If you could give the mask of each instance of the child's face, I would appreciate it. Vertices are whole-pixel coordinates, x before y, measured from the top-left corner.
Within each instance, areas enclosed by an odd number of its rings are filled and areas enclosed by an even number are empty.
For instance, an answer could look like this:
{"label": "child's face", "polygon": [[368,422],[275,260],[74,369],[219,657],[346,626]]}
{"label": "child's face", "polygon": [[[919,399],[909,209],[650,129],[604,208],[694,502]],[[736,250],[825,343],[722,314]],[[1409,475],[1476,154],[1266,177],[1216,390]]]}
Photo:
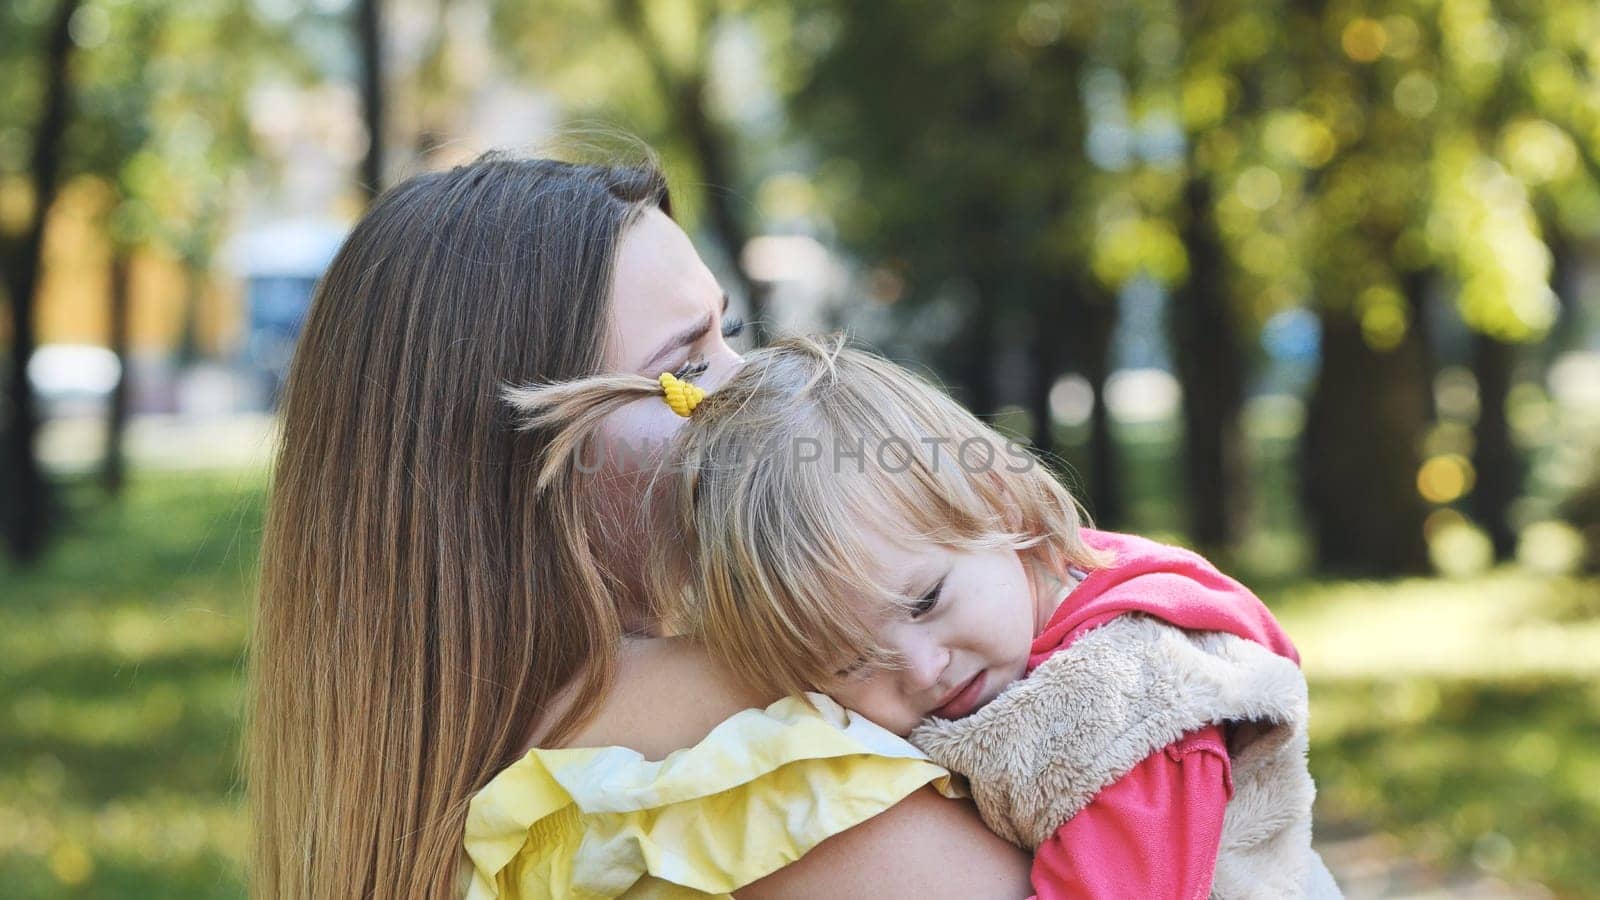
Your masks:
{"label": "child's face", "polygon": [[868,543],[877,560],[900,581],[907,597],[917,598],[915,610],[883,612],[876,635],[883,645],[904,655],[906,667],[875,670],[868,665],[840,675],[826,692],[844,705],[903,737],[925,717],[962,718],[991,701],[1007,686],[1024,675],[1032,640],[1041,624],[1035,588],[1016,550],[964,551],[929,542],[908,545],[873,534]]}

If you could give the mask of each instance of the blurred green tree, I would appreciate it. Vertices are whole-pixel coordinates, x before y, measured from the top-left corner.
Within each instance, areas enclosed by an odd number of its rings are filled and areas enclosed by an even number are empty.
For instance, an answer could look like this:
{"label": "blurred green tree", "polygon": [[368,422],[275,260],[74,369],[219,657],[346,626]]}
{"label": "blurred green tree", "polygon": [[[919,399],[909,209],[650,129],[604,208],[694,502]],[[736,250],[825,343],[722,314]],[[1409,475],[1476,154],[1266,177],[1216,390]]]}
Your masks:
{"label": "blurred green tree", "polygon": [[[1172,291],[1167,327],[1182,393],[1184,490],[1188,537],[1207,551],[1224,551],[1240,538],[1251,500],[1241,416],[1246,382],[1255,355],[1253,339],[1265,317],[1290,304],[1297,288],[1296,256],[1292,251],[1292,204],[1280,203],[1283,164],[1260,152],[1260,133],[1274,110],[1273,78],[1287,63],[1269,5],[1258,2],[1175,3],[1151,0],[1123,8],[1123,15],[1135,16],[1133,45],[1120,55],[1142,119],[1168,128],[1177,146],[1169,157],[1151,160],[1143,177],[1161,188],[1144,191],[1150,225],[1138,240],[1148,245],[1174,244],[1171,263],[1152,267]],[[1242,182],[1251,201],[1241,205],[1234,199]]]}
{"label": "blurred green tree", "polygon": [[[1303,182],[1309,222],[1303,243],[1321,325],[1321,369],[1310,400],[1302,447],[1303,497],[1322,568],[1377,573],[1425,571],[1428,564],[1422,525],[1428,509],[1416,485],[1422,439],[1433,416],[1432,383],[1434,364],[1426,332],[1428,299],[1440,280],[1440,261],[1428,248],[1423,231],[1430,200],[1427,177],[1437,122],[1426,122],[1394,97],[1408,95],[1399,85],[1415,69],[1434,84],[1439,63],[1422,35],[1425,23],[1397,13],[1382,23],[1350,4],[1297,0],[1287,10],[1284,29],[1298,67],[1285,73],[1299,87],[1300,98],[1289,105],[1303,134],[1313,134],[1318,158]],[[1387,42],[1388,26],[1405,38]]]}
{"label": "blurred green tree", "polygon": [[174,254],[189,272],[179,353],[184,362],[195,356],[195,306],[230,204],[228,178],[251,158],[253,150],[244,101],[250,82],[249,54],[262,46],[263,35],[247,12],[223,3],[165,3],[90,5],[97,20],[84,27],[84,46],[78,63],[79,103],[64,146],[64,166],[71,175],[95,178],[110,188],[100,223],[111,246],[109,345],[124,365],[109,405],[102,479],[110,493],[120,490],[125,468],[121,446],[129,396],[127,347],[132,259],[140,251],[157,250]]}
{"label": "blurred green tree", "polygon": [[[1300,4],[1297,34],[1307,59],[1327,73],[1317,113],[1332,129],[1338,147],[1308,190],[1319,223],[1314,242],[1326,357],[1306,436],[1307,494],[1324,564],[1390,571],[1422,567],[1420,518],[1430,503],[1449,503],[1464,493],[1501,559],[1516,546],[1509,508],[1521,492],[1520,462],[1505,412],[1518,346],[1544,339],[1558,312],[1547,241],[1560,242],[1562,225],[1529,190],[1556,179],[1573,198],[1592,197],[1595,184],[1575,185],[1575,140],[1541,113],[1541,106],[1557,106],[1560,121],[1582,123],[1581,103],[1559,103],[1560,85],[1577,81],[1584,49],[1597,29],[1592,5],[1556,1],[1495,7],[1477,0],[1445,0],[1436,4],[1397,2],[1360,9],[1343,4]],[[1479,395],[1472,473],[1451,490],[1428,489],[1419,471],[1422,429],[1434,415],[1425,308],[1434,294],[1448,300],[1474,335],[1470,359]],[[1363,435],[1359,444],[1340,434]]]}
{"label": "blurred green tree", "polygon": [[[17,490],[7,492],[7,535],[18,558],[30,558],[42,550],[46,534],[47,486],[32,447],[38,418],[24,371],[34,340],[32,326],[44,232],[55,192],[67,180],[89,178],[107,187],[99,221],[111,248],[109,343],[124,364],[109,404],[104,481],[115,492],[124,475],[121,442],[129,395],[127,358],[131,260],[140,249],[156,248],[175,253],[189,274],[180,354],[189,359],[195,353],[195,306],[230,204],[230,181],[252,152],[244,99],[255,74],[249,60],[264,52],[283,53],[283,44],[259,28],[249,10],[221,2],[110,4],[87,1],[58,6],[47,31],[32,19],[43,7],[38,3],[7,8],[24,19],[4,33],[16,43],[17,77],[7,81],[21,96],[36,92],[45,112],[34,130],[32,162],[27,170],[28,215],[16,238],[5,242],[4,265],[8,295],[12,298],[12,349],[6,471]],[[0,178],[14,178],[23,168],[11,142],[0,142]],[[5,134],[16,134],[29,126],[0,119]],[[42,68],[43,73],[24,74],[23,67]]]}
{"label": "blurred green tree", "polygon": [[[575,123],[618,118],[659,150],[676,187],[673,207],[687,228],[703,223],[726,261],[725,269],[747,301],[753,340],[759,345],[766,334],[766,302],[769,287],[753,278],[741,263],[741,253],[758,228],[758,213],[750,199],[761,174],[753,170],[759,156],[718,111],[713,93],[714,43],[720,32],[742,17],[748,5],[740,0],[669,0],[647,3],[636,0],[611,0],[599,4],[574,0],[545,0],[539,3],[494,2],[492,31],[511,70],[560,96]],[[613,133],[598,136],[609,142],[618,136]]]}
{"label": "blurred green tree", "polygon": [[[1488,532],[1498,560],[1512,557],[1518,540],[1510,509],[1522,492],[1525,466],[1513,441],[1507,410],[1516,364],[1533,356],[1525,349],[1540,341],[1551,344],[1543,359],[1573,340],[1577,291],[1574,260],[1577,240],[1600,234],[1600,110],[1591,97],[1600,78],[1600,61],[1591,48],[1600,35],[1600,7],[1572,0],[1545,0],[1492,8],[1467,6],[1449,20],[1446,45],[1469,77],[1450,81],[1462,96],[1450,98],[1470,111],[1471,133],[1460,137],[1466,195],[1478,200],[1476,207],[1459,204],[1442,218],[1454,227],[1460,313],[1475,333],[1471,363],[1480,395],[1472,461],[1476,475],[1471,512]],[[1553,341],[1545,341],[1556,328],[1565,331]]]}
{"label": "blurred green tree", "polygon": [[[1115,52],[1131,40],[1124,21],[1095,6],[1011,2],[951,5],[906,1],[862,4],[813,0],[793,6],[785,26],[793,36],[784,82],[797,128],[822,156],[820,182],[844,244],[896,288],[887,298],[905,323],[933,314],[956,321],[935,359],[978,414],[993,413],[1003,400],[997,363],[1002,356],[1022,357],[1027,375],[1023,394],[1036,447],[1047,455],[1055,451],[1049,394],[1058,377],[1069,369],[1081,372],[1096,393],[1090,444],[1088,505],[1099,522],[1112,525],[1121,518],[1119,463],[1103,389],[1111,370],[1110,339],[1116,320],[1115,289],[1146,267],[1139,240],[1148,223],[1124,204],[1120,173],[1091,163],[1084,152],[1091,115],[1084,87],[1093,72],[1115,81]],[[1109,242],[1085,224],[1098,219],[1112,225]]]}
{"label": "blurred green tree", "polygon": [[[92,175],[112,186],[103,224],[111,247],[108,298],[109,346],[119,361],[119,374],[107,407],[105,447],[101,471],[103,487],[113,496],[120,493],[126,475],[123,445],[130,389],[129,331],[132,257],[153,224],[140,215],[121,174],[124,166],[151,138],[150,107],[152,103],[151,81],[143,74],[144,62],[166,12],[161,6],[129,6],[107,9],[94,5],[83,7],[89,19],[79,29],[84,52],[78,60],[79,103],[63,149],[71,176]],[[113,32],[120,38],[114,44],[105,37]]]}

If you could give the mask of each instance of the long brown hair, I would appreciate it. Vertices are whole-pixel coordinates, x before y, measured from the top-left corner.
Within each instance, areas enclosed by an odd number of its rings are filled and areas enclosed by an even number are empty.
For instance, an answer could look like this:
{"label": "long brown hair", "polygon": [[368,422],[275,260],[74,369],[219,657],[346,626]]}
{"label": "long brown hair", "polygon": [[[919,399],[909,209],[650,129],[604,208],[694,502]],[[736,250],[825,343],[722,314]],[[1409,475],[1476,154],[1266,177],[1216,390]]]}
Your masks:
{"label": "long brown hair", "polygon": [[489,156],[451,171],[416,176],[381,196],[350,234],[318,287],[282,397],[282,433],[265,530],[259,605],[252,635],[246,768],[254,815],[253,892],[261,897],[454,896],[466,804],[474,791],[515,758],[559,689],[575,685],[569,713],[541,728],[552,742],[576,729],[613,672],[621,631],[608,577],[588,547],[577,493],[533,490],[546,440],[514,428],[499,393],[503,384],[568,379],[600,372],[608,332],[610,291],[619,236],[645,208],[669,208],[664,182],[654,166],[610,167]]}

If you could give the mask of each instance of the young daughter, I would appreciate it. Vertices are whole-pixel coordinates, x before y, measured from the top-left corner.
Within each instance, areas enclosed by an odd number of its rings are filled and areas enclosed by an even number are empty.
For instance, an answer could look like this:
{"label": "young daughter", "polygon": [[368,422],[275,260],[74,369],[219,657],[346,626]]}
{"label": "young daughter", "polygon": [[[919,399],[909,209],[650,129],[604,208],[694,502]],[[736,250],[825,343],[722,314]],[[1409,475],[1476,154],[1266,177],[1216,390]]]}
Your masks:
{"label": "young daughter", "polygon": [[1305,767],[1305,688],[1290,641],[1257,598],[1192,553],[1129,536],[1082,529],[1077,503],[1037,461],[912,373],[837,341],[795,338],[748,355],[740,372],[709,395],[695,384],[692,364],[658,379],[616,375],[507,391],[529,428],[557,430],[539,486],[605,471],[586,441],[613,410],[646,397],[661,398],[688,421],[668,448],[653,491],[661,532],[682,537],[655,553],[656,599],[681,632],[699,636],[738,676],[779,693],[819,691],[922,747],[935,761],[965,776],[990,828],[1034,852],[1033,883],[1039,897],[1329,897],[1339,892],[1309,844],[1312,783]]}

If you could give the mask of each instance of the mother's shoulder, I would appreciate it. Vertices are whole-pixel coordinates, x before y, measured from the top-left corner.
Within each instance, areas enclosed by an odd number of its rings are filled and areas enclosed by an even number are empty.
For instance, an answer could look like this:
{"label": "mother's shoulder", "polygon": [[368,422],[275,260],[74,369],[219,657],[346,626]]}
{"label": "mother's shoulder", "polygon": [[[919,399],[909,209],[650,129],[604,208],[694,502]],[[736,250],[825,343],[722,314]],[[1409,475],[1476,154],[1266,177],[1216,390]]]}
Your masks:
{"label": "mother's shoulder", "polygon": [[[673,751],[697,743],[726,718],[747,708],[764,706],[775,699],[745,687],[711,658],[700,644],[685,638],[625,639],[619,653],[616,676],[586,723],[562,745],[569,747],[623,746],[638,751],[651,761],[661,759]],[[555,721],[570,700],[571,687],[557,695],[554,715],[545,717],[546,724]],[[536,732],[531,743],[537,747],[540,735]]]}

